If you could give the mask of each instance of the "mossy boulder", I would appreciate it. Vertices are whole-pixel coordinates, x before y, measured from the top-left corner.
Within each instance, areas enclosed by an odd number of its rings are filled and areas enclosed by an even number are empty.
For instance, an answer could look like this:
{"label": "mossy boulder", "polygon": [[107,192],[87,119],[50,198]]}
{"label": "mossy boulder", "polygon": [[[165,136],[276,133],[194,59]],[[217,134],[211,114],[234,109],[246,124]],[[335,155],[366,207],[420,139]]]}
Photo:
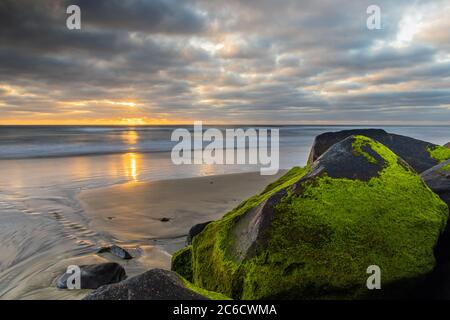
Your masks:
{"label": "mossy boulder", "polygon": [[[317,136],[314,141],[309,157],[308,163],[312,163],[317,159],[333,145],[352,135],[362,135],[370,138],[382,143],[403,159],[418,172],[420,173],[438,164],[446,156],[441,152],[443,147],[424,141],[405,136],[389,133],[381,129],[355,129],[351,130],[345,130],[337,132],[327,132]],[[450,159],[450,148],[448,151],[445,159]]]}
{"label": "mossy boulder", "polygon": [[192,243],[192,239],[198,234],[202,232],[207,225],[213,221],[208,221],[203,223],[202,223],[192,226],[188,233],[186,241],[187,245],[189,245]]}
{"label": "mossy boulder", "polygon": [[401,288],[406,290],[433,270],[435,263],[433,249],[448,219],[448,207],[423,182],[419,176],[399,157],[382,144],[364,136],[351,136],[336,144],[315,161],[304,168],[294,168],[276,182],[271,184],[260,194],[249,199],[227,214],[220,220],[211,223],[193,239],[191,261],[173,269],[182,272],[190,262],[192,266],[192,281],[198,287],[222,293],[235,299],[268,299],[273,298],[290,299],[365,298],[374,293],[366,288],[367,268],[371,265],[378,265],[382,271],[383,295],[390,295],[390,288]]}
{"label": "mossy boulder", "polygon": [[421,176],[427,185],[436,193],[450,206],[450,160],[447,160],[426,171],[421,174]]}
{"label": "mossy boulder", "polygon": [[439,163],[441,163],[449,159],[450,159],[450,148],[449,148],[445,146],[433,146],[435,147],[430,147],[429,150],[428,150],[432,158],[436,160]]}
{"label": "mossy boulder", "polygon": [[172,256],[172,262],[171,269],[173,270],[177,270],[177,273],[189,281],[192,282],[193,278],[192,269],[192,246],[190,245],[185,248],[178,251]]}
{"label": "mossy boulder", "polygon": [[[428,170],[421,174],[421,176],[424,181],[430,188],[434,192],[450,207],[450,159]],[[436,254],[436,257],[440,263],[450,263],[450,224],[447,222],[447,226],[443,234],[440,238],[435,250]]]}

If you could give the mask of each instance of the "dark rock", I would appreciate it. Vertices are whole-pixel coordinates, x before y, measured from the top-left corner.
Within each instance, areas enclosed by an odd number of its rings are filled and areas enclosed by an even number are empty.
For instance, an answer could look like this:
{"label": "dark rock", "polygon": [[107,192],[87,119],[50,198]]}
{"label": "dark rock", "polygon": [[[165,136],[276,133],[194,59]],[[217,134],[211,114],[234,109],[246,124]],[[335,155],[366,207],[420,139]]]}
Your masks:
{"label": "dark rock", "polygon": [[177,274],[170,271],[159,269],[153,269],[140,275],[131,278],[116,284],[104,286],[92,292],[83,299],[87,300],[207,300],[207,298],[187,288]]}
{"label": "dark rock", "polygon": [[162,222],[167,222],[171,220],[170,218],[164,217],[159,220]]}
{"label": "dark rock", "polygon": [[[433,249],[444,227],[448,215],[446,206],[423,182],[417,174],[409,165],[380,142],[359,135],[346,138],[330,148],[306,168],[293,168],[277,181],[269,185],[262,193],[247,200],[197,235],[191,246],[174,254],[173,270],[191,276],[195,284],[205,289],[219,292],[235,299],[355,299],[401,297],[411,297],[424,280],[423,276],[433,271],[435,267]],[[378,265],[382,268],[383,290],[370,290],[366,287],[367,269],[371,265]]]}
{"label": "dark rock", "polygon": [[362,135],[371,138],[380,142],[386,146],[408,163],[410,166],[420,173],[436,165],[438,161],[430,156],[428,149],[436,147],[437,145],[427,142],[396,134],[392,134],[380,129],[355,129],[353,130],[347,130],[336,132],[329,132],[318,135],[315,139],[309,156],[308,163],[312,163],[316,160],[326,151],[332,146],[350,136],[355,135]]}
{"label": "dark rock", "polygon": [[[302,189],[305,182],[325,175],[331,178],[345,178],[355,180],[367,181],[376,176],[382,171],[385,165],[384,159],[367,145],[362,146],[361,151],[372,157],[373,161],[369,161],[363,154],[357,155],[353,145],[355,137],[351,136],[336,144],[330,148],[312,164],[308,173],[292,186],[292,191],[298,194],[302,192]],[[284,188],[251,210],[237,222],[234,231],[236,239],[234,250],[236,256],[241,260],[248,259],[258,254],[265,246],[271,226],[273,216],[275,211],[275,207],[288,192]],[[405,162],[400,159],[406,169],[412,170]]]}
{"label": "dark rock", "polygon": [[336,178],[341,178],[356,179],[366,181],[375,176],[382,170],[385,164],[383,158],[379,155],[367,145],[363,146],[361,151],[364,152],[373,159],[372,162],[368,161],[364,156],[355,156],[355,153],[353,145],[354,137],[348,137],[338,143],[333,145],[312,164],[310,172],[305,176],[303,180],[326,173],[329,177]]}
{"label": "dark rock", "polygon": [[113,245],[109,247],[104,247],[98,250],[98,253],[103,253],[108,252],[122,259],[127,260],[131,259],[133,258],[129,252],[122,248],[116,245]]}
{"label": "dark rock", "polygon": [[447,160],[422,173],[421,176],[425,183],[436,193],[441,197],[443,201],[450,205],[450,160]]}
{"label": "dark rock", "polygon": [[266,246],[273,216],[275,212],[275,205],[280,202],[281,198],[287,194],[286,190],[281,190],[273,195],[251,210],[236,223],[234,230],[235,239],[240,239],[235,243],[234,250],[234,254],[238,259],[243,260],[248,259],[256,255]]}
{"label": "dark rock", "polygon": [[189,231],[186,242],[189,246],[191,244],[194,237],[203,231],[206,226],[212,222],[213,221],[210,221],[206,222],[194,225]]}
{"label": "dark rock", "polygon": [[171,270],[176,270],[176,272],[187,280],[191,282],[193,282],[192,264],[192,246],[188,246],[183,249],[176,252],[172,257],[171,266]]}
{"label": "dark rock", "polygon": [[[81,286],[81,289],[96,289],[104,285],[116,283],[126,279],[126,273],[123,267],[116,263],[104,263],[102,264],[90,265],[86,265],[80,266],[81,274],[80,282]],[[65,273],[57,280],[57,287],[61,289],[67,289],[67,281],[71,274]]]}
{"label": "dark rock", "polygon": [[[450,207],[450,159],[422,173],[421,176],[424,181],[430,188],[434,192]],[[435,249],[436,260],[437,259],[439,263],[450,263],[450,221],[449,221],[444,232],[441,236]]]}

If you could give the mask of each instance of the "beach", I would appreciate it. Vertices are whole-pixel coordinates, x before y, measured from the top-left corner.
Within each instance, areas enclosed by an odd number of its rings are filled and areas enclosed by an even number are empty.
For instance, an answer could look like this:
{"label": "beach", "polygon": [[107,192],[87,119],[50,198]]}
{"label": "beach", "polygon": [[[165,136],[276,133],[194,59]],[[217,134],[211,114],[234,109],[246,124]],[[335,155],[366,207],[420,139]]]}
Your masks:
{"label": "beach", "polygon": [[[50,247],[42,248],[35,244],[38,255],[27,257],[17,265],[11,262],[12,267],[0,273],[0,277],[4,280],[10,278],[9,283],[3,282],[3,299],[82,299],[90,290],[60,290],[55,287],[56,280],[66,269],[68,265],[80,265],[116,262],[124,267],[129,277],[142,273],[153,268],[170,269],[172,253],[185,246],[187,232],[195,224],[221,218],[224,214],[252,195],[261,192],[267,184],[277,179],[282,173],[272,176],[261,176],[258,172],[144,182],[130,182],[112,186],[81,191],[75,197],[79,202],[83,211],[83,220],[89,221],[84,225],[80,221],[68,220],[63,213],[54,217],[64,226],[66,234],[62,237],[60,233],[51,233],[48,224],[40,233],[33,228],[30,220],[29,231],[32,235],[34,231],[55,241]],[[120,245],[132,254],[133,260],[123,260],[109,253],[96,253],[100,248],[113,244]],[[4,247],[0,253],[4,256],[9,256]],[[18,219],[12,216],[8,220]],[[24,224],[24,220],[16,223]]]}
{"label": "beach", "polygon": [[[110,261],[117,262],[124,266],[129,277],[156,267],[166,269],[170,267],[171,254],[185,245],[185,237],[191,227],[195,224],[217,219],[246,199],[260,192],[286,170],[294,166],[304,166],[315,136],[321,133],[346,129],[341,126],[287,126],[280,129],[280,172],[273,176],[261,176],[257,165],[174,165],[169,153],[171,127],[0,127],[0,299],[82,299],[87,291],[60,290],[55,287],[56,281],[69,265],[97,264]],[[390,127],[385,130],[440,144],[448,143],[449,129],[440,127]],[[100,247],[116,244],[130,251],[134,258],[130,260],[122,260],[108,253],[96,254]]]}
{"label": "beach", "polygon": [[90,222],[89,226],[98,232],[110,234],[118,243],[156,241],[171,253],[174,247],[184,246],[185,238],[190,228],[196,224],[219,219],[227,212],[249,197],[260,192],[270,183],[276,180],[283,172],[270,176],[263,176],[256,172],[251,173],[233,174],[151,182],[145,182],[131,183],[81,192],[78,197]]}

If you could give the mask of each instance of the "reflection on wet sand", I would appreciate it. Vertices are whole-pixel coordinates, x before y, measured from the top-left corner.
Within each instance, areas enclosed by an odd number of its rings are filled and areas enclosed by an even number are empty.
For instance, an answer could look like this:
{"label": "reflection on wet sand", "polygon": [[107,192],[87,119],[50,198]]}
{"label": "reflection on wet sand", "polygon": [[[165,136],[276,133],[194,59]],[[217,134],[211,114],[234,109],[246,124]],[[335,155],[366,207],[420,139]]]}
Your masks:
{"label": "reflection on wet sand", "polygon": [[139,174],[140,170],[140,155],[136,153],[129,153],[122,155],[122,161],[124,173],[126,177],[130,180],[134,181],[138,181]]}

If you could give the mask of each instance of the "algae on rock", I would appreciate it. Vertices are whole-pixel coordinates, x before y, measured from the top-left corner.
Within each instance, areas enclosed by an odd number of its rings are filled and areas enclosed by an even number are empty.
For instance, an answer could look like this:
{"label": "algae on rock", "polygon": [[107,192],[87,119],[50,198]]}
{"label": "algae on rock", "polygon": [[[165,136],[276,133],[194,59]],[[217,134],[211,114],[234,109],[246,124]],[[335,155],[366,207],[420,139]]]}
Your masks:
{"label": "algae on rock", "polygon": [[433,249],[446,223],[448,216],[448,208],[423,182],[419,176],[400,158],[382,144],[364,136],[351,136],[333,146],[313,163],[304,168],[294,168],[259,194],[245,201],[218,221],[212,222],[196,237],[186,253],[175,259],[174,270],[182,274],[191,275],[187,269],[192,266],[192,281],[198,287],[219,292],[235,299],[264,299],[273,298],[290,299],[363,298],[371,294],[366,288],[367,266],[378,265],[381,269],[384,289],[397,283],[410,282],[420,278],[432,271],[435,264]]}

